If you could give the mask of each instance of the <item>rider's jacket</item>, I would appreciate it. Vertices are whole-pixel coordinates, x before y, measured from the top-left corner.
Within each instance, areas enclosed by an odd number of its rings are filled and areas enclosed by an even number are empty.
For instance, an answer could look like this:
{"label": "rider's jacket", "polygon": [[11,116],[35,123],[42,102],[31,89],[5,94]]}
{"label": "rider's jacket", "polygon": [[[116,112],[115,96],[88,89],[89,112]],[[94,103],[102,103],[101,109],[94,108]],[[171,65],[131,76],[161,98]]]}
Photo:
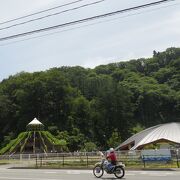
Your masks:
{"label": "rider's jacket", "polygon": [[107,154],[106,158],[110,160],[112,164],[116,164],[117,160],[117,158],[115,152],[111,152]]}

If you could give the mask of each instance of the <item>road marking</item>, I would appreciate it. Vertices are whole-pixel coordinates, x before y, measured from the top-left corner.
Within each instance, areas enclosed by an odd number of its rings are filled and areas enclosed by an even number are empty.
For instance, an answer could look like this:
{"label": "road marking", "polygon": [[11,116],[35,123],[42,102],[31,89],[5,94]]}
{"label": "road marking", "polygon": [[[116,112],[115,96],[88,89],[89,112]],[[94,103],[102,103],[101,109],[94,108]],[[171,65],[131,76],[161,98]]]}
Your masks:
{"label": "road marking", "polygon": [[80,171],[72,170],[67,170],[67,174],[81,174],[81,172]]}
{"label": "road marking", "polygon": [[137,174],[129,173],[125,173],[125,175],[130,176],[135,176]]}
{"label": "road marking", "polygon": [[24,178],[17,177],[19,178],[11,177],[0,177],[0,179],[6,180],[4,179],[9,180],[63,180],[58,178],[59,179],[51,179],[47,178],[49,179],[41,178],[28,178],[22,177]]}
{"label": "road marking", "polygon": [[43,172],[46,174],[56,174],[58,172],[50,171],[48,172]]}
{"label": "road marking", "polygon": [[156,177],[166,177],[168,175],[164,174],[149,174],[149,176]]}
{"label": "road marking", "polygon": [[94,173],[90,170],[66,170],[66,173],[69,174],[91,174]]}
{"label": "road marking", "polygon": [[144,175],[148,174],[148,172],[140,172],[140,174]]}

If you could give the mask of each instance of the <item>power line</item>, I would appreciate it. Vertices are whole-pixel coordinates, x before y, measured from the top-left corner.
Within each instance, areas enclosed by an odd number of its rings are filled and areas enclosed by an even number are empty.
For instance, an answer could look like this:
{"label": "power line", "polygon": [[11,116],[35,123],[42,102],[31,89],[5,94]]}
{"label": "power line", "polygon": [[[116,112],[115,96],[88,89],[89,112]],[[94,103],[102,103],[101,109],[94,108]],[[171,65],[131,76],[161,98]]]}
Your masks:
{"label": "power line", "polygon": [[96,2],[86,4],[76,7],[72,8],[62,11],[55,13],[40,17],[36,18],[26,21],[19,23],[18,23],[8,26],[1,28],[0,27],[0,31],[3,30],[18,26],[22,25],[35,21],[40,20],[54,16],[67,12],[75,10],[89,6],[94,5],[105,1],[107,0],[100,0],[98,1],[94,1]]}
{"label": "power line", "polygon": [[55,7],[40,11],[30,14],[16,18],[12,19],[2,22],[0,22],[0,25],[15,21],[26,18],[32,16],[46,12],[56,9],[70,5],[75,4],[86,0],[78,0],[68,3],[60,5]]}
{"label": "power line", "polygon": [[136,15],[139,15],[143,13],[147,13],[161,9],[171,7],[177,5],[179,5],[179,3],[174,4],[170,5],[157,8],[142,12],[135,13],[126,15],[125,16],[121,16],[116,18],[111,19],[104,21],[106,20],[96,22],[94,23],[89,24],[77,27],[67,29],[59,31],[54,32],[41,35],[28,38],[24,39],[11,42],[2,44],[0,44],[1,48],[3,46],[5,46],[18,43],[21,42],[22,42],[35,39],[48,36],[54,35],[56,34],[65,32],[77,29],[88,27],[98,24],[105,23],[105,22],[109,22],[121,19],[121,18],[125,18]]}
{"label": "power line", "polygon": [[172,1],[176,1],[174,0],[160,0],[162,1],[158,1],[141,5],[129,8],[116,11],[108,13],[95,16],[94,16],[87,18],[74,21],[69,22],[62,24],[57,25],[44,28],[35,30],[22,33],[13,35],[12,36],[8,36],[6,37],[0,38],[0,41],[3,41],[25,36],[30,35],[37,33],[43,32],[59,28],[62,28],[68,26],[84,23],[85,22],[94,20],[107,17],[109,16],[113,16],[118,14],[136,10],[153,6],[161,4],[167,2]]}

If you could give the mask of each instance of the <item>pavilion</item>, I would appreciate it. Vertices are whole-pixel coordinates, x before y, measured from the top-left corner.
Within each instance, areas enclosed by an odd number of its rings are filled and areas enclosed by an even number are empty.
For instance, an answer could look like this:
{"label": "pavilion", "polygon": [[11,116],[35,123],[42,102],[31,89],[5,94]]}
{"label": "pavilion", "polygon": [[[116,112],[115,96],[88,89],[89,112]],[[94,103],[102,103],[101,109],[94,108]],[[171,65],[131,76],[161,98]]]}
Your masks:
{"label": "pavilion", "polygon": [[158,143],[164,146],[164,148],[166,143],[166,148],[170,147],[172,145],[179,147],[180,147],[180,123],[178,122],[173,122],[171,123],[161,124],[151,127],[140,132],[136,134],[129,138],[117,147],[116,150],[139,150],[143,149],[149,145],[154,144],[158,144]]}
{"label": "pavilion", "polygon": [[64,140],[60,140],[53,136],[50,132],[46,131],[44,131],[44,126],[40,121],[35,118],[26,126],[27,130],[26,131],[19,134],[17,138],[12,140],[4,147],[0,150],[0,154],[16,154],[20,153],[31,154],[43,153],[54,152],[58,152],[63,150],[63,148],[66,148],[66,143]]}

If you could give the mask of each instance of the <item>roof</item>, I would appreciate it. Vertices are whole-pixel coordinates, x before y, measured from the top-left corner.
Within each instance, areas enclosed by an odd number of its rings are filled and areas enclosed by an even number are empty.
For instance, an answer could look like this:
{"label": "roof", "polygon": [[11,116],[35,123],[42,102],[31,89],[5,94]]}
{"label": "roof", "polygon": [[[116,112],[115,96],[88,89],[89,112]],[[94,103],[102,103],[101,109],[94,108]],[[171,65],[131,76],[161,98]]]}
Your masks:
{"label": "roof", "polygon": [[38,120],[36,119],[38,118],[34,118],[28,125],[44,125]]}
{"label": "roof", "polygon": [[159,140],[164,140],[172,142],[179,144],[180,144],[180,123],[176,122],[171,123],[163,124],[162,124],[155,126],[152,127],[144,130],[134,135],[118,146],[116,149],[120,149],[123,147],[127,146],[131,144],[133,144],[133,147],[130,149],[133,150],[138,149],[138,147],[155,142]]}

